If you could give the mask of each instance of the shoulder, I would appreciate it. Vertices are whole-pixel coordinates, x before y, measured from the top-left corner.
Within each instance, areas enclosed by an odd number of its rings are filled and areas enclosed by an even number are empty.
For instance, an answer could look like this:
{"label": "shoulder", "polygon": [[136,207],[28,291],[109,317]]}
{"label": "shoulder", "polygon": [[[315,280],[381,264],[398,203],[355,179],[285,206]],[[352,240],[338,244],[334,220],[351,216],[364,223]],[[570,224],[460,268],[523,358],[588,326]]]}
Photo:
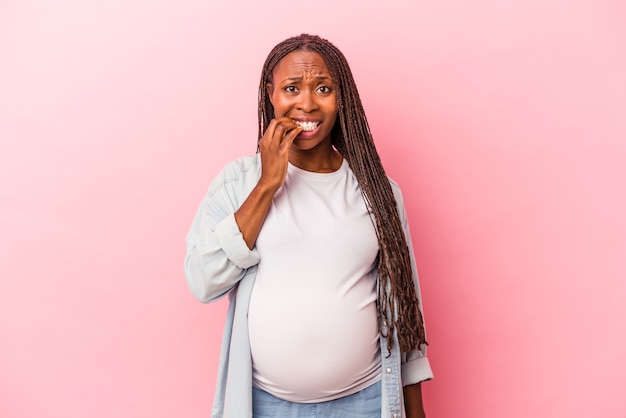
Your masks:
{"label": "shoulder", "polygon": [[397,205],[400,207],[404,206],[403,205],[403,198],[402,191],[398,183],[392,179],[388,177],[389,182],[394,196],[396,200]]}
{"label": "shoulder", "polygon": [[388,177],[389,181],[394,197],[396,204],[397,211],[400,217],[401,222],[406,228],[407,222],[407,215],[402,192],[400,187],[397,182],[392,179]]}
{"label": "shoulder", "polygon": [[227,164],[220,172],[216,178],[224,182],[236,181],[245,176],[255,174],[260,168],[260,158],[259,154],[255,154],[241,157]]}
{"label": "shoulder", "polygon": [[209,187],[208,194],[210,195],[225,187],[235,186],[239,184],[245,185],[251,181],[256,183],[260,175],[261,165],[260,156],[257,154],[242,157],[229,163],[222,169],[211,183]]}

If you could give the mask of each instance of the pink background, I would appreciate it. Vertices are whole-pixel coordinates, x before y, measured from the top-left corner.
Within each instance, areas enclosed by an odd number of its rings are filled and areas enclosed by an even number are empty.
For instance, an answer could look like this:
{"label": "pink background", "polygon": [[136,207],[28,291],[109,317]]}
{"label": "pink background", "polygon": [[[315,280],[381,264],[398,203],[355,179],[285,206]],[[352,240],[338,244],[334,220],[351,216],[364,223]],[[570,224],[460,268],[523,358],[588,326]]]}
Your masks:
{"label": "pink background", "polygon": [[334,42],[350,60],[384,164],[405,192],[422,284],[435,380],[423,386],[429,418],[626,417],[626,215],[626,9],[622,2],[605,0],[417,1],[218,2],[200,1],[4,0],[0,12],[0,418],[207,417],[212,397],[225,304],[201,305],[188,293],[183,274],[184,236],[212,176],[230,159],[256,151],[256,90],[262,62],[274,43],[301,32],[319,33]]}

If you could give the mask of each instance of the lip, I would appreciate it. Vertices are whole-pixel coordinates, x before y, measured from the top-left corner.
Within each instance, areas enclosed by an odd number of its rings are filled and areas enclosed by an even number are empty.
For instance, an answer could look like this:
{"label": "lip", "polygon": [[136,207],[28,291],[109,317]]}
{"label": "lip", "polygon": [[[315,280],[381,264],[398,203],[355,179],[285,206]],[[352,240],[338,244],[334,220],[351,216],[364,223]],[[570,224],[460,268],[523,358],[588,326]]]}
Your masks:
{"label": "lip", "polygon": [[300,122],[322,122],[322,120],[318,118],[302,117],[291,117],[292,120]]}

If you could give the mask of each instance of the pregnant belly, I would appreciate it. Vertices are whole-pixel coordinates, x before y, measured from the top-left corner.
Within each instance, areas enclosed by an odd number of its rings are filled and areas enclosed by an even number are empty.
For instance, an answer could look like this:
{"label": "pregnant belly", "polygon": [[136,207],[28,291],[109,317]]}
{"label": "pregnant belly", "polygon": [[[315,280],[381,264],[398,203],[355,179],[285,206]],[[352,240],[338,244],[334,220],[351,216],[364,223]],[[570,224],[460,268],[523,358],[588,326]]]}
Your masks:
{"label": "pregnant belly", "polygon": [[253,362],[255,383],[260,387],[284,399],[301,402],[325,398],[350,389],[369,379],[379,371],[379,339],[375,298],[371,290],[362,295],[357,291],[341,296],[314,289],[296,290],[290,294],[280,294],[264,293],[255,289],[252,296],[248,318],[250,343]]}

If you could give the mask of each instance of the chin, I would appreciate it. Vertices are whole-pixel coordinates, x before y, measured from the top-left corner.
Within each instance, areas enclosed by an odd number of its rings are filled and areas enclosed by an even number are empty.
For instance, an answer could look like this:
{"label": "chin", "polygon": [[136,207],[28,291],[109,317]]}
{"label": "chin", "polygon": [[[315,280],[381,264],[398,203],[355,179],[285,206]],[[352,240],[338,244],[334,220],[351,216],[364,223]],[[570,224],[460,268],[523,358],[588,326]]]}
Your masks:
{"label": "chin", "polygon": [[307,151],[315,148],[315,145],[307,144],[299,144],[297,140],[293,143],[292,147],[300,151]]}

